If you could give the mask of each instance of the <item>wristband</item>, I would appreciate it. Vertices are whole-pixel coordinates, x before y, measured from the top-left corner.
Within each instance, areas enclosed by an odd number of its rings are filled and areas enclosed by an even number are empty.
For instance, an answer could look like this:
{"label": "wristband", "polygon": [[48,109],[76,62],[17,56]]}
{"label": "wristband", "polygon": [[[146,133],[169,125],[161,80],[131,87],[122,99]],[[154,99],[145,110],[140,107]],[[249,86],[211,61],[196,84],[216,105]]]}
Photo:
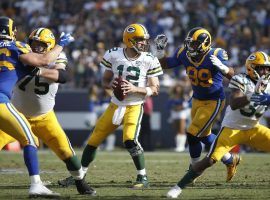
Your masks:
{"label": "wristband", "polygon": [[149,87],[144,88],[146,89],[146,96],[148,97],[153,95],[153,92],[151,88]]}

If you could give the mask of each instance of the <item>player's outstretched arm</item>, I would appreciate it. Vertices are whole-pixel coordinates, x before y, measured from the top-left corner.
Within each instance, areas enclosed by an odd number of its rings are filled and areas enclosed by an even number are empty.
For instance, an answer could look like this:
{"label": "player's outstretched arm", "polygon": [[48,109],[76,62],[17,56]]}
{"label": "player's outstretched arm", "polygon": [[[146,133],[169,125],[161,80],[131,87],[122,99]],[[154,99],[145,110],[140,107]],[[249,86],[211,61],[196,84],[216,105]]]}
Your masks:
{"label": "player's outstretched arm", "polygon": [[158,34],[154,40],[154,45],[152,49],[152,52],[154,56],[158,58],[161,65],[163,69],[168,69],[169,67],[167,63],[167,58],[165,54],[165,49],[167,45],[168,41],[168,39],[166,35],[162,34],[159,35]]}
{"label": "player's outstretched arm", "polygon": [[63,47],[68,45],[69,44],[74,41],[74,39],[69,32],[68,34],[62,33],[60,37],[60,39],[57,45],[50,51],[44,54],[39,54],[31,52],[32,53],[23,54],[19,56],[20,61],[27,65],[39,67],[43,67],[47,66],[56,60],[63,49]]}

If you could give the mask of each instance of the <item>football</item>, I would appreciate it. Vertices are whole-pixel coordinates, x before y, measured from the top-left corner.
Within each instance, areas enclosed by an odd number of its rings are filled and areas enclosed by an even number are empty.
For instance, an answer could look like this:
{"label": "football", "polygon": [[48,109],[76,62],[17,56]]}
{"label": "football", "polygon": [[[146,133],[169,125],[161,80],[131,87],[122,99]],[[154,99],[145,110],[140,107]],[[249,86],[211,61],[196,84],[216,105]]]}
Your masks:
{"label": "football", "polygon": [[124,92],[121,87],[123,84],[123,80],[121,76],[120,76],[116,78],[115,77],[115,81],[117,81],[117,83],[113,89],[113,92],[115,96],[119,101],[123,101],[125,99],[126,95],[125,96]]}

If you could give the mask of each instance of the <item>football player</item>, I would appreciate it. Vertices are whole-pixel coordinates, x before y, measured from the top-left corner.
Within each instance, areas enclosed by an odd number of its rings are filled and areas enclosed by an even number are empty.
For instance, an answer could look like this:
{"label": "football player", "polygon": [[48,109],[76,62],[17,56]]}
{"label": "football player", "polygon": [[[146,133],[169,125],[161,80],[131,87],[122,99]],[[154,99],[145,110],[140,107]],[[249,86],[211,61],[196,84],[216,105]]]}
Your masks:
{"label": "football player", "polygon": [[58,44],[50,51],[44,54],[39,54],[31,52],[31,48],[27,44],[17,41],[16,40],[16,29],[13,20],[7,17],[2,16],[0,19],[0,130],[8,134],[20,142],[23,148],[25,164],[26,164],[29,174],[31,182],[29,193],[30,196],[59,196],[59,194],[51,191],[43,185],[40,179],[37,152],[37,141],[32,132],[30,125],[24,116],[14,107],[10,101],[12,90],[17,81],[21,79],[32,71],[32,68],[25,66],[25,64],[42,67],[47,66],[51,63],[56,60],[58,56],[66,45],[73,41],[73,37],[69,34],[62,35]]}
{"label": "football player", "polygon": [[[191,114],[191,122],[186,132],[191,160],[190,166],[199,161],[202,150],[202,146],[201,142],[210,147],[216,136],[215,134],[211,133],[211,129],[215,120],[222,110],[225,103],[225,96],[223,88],[223,75],[229,79],[233,76],[234,70],[226,66],[228,58],[226,51],[220,48],[211,48],[211,35],[205,28],[197,27],[189,31],[184,42],[184,46],[177,49],[172,57],[166,57],[164,50],[167,44],[167,39],[165,35],[158,35],[155,39],[155,50],[154,54],[159,58],[162,68],[171,68],[178,67],[182,65],[186,68],[186,73],[191,82],[193,92]],[[234,166],[232,161],[240,157],[227,153],[222,160],[227,167],[227,181],[229,181],[233,175],[233,170]]]}
{"label": "football player", "polygon": [[210,151],[206,157],[193,165],[180,181],[167,193],[167,197],[172,198],[176,198],[181,194],[182,189],[194,179],[202,174],[204,170],[221,160],[222,156],[229,152],[234,147],[239,144],[243,144],[248,145],[256,149],[267,152],[270,152],[270,129],[260,124],[259,125],[259,120],[270,104],[270,88],[268,87],[270,75],[270,59],[266,53],[259,51],[251,54],[246,61],[246,69],[247,73],[244,73],[233,76],[229,84],[229,88],[231,89],[230,98],[230,105],[227,107],[225,116],[223,120],[221,130],[212,145]]}
{"label": "football player", "polygon": [[[95,195],[96,192],[85,182],[83,173],[80,162],[77,157],[66,135],[58,122],[53,110],[55,103],[55,98],[58,88],[59,83],[65,83],[68,78],[68,73],[65,69],[67,64],[67,59],[64,53],[62,51],[56,61],[50,64],[48,68],[37,68],[36,74],[26,76],[18,82],[13,90],[12,101],[13,105],[22,113],[25,115],[31,126],[33,133],[45,143],[50,148],[54,151],[59,158],[65,162],[67,168],[72,176],[74,177],[78,192],[81,194],[86,194]],[[34,53],[43,54],[51,50],[55,45],[55,38],[51,30],[46,28],[38,28],[31,33],[29,37],[29,44]],[[6,134],[0,132],[0,149],[8,143],[13,141],[13,138]],[[5,144],[1,142],[5,140]]]}
{"label": "football player", "polygon": [[[117,129],[121,125],[123,125],[123,142],[125,147],[130,154],[137,170],[137,178],[133,188],[146,188],[149,186],[148,179],[146,174],[144,158],[144,152],[138,140],[138,135],[140,131],[140,125],[143,113],[143,103],[146,97],[154,95],[158,95],[159,89],[159,81],[158,76],[163,73],[158,59],[151,54],[147,52],[149,46],[148,42],[149,36],[147,29],[142,24],[131,24],[124,29],[123,36],[123,41],[126,46],[125,48],[114,47],[106,52],[100,65],[106,69],[103,76],[103,84],[106,89],[117,89],[117,79],[121,76],[123,80],[122,91],[123,89],[123,96],[127,96],[122,101],[116,98],[116,94],[112,96],[110,105],[98,120],[94,129],[83,152],[81,163],[85,171],[86,172],[90,163],[94,160],[98,146],[103,142],[105,138]],[[68,180],[68,179],[60,181],[65,184]]]}

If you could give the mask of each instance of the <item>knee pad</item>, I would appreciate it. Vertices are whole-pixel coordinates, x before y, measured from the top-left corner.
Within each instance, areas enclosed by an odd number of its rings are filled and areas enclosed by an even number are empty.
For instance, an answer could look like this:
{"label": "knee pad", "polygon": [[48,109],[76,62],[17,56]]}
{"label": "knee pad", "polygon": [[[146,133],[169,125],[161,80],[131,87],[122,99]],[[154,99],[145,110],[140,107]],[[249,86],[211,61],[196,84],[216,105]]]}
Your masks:
{"label": "knee pad", "polygon": [[194,136],[189,133],[187,133],[187,140],[189,145],[195,145],[199,143],[200,143],[200,139],[198,137]]}
{"label": "knee pad", "polygon": [[128,140],[124,142],[125,147],[128,151],[132,157],[137,156],[143,153],[143,150],[140,145],[139,145],[133,140]]}

